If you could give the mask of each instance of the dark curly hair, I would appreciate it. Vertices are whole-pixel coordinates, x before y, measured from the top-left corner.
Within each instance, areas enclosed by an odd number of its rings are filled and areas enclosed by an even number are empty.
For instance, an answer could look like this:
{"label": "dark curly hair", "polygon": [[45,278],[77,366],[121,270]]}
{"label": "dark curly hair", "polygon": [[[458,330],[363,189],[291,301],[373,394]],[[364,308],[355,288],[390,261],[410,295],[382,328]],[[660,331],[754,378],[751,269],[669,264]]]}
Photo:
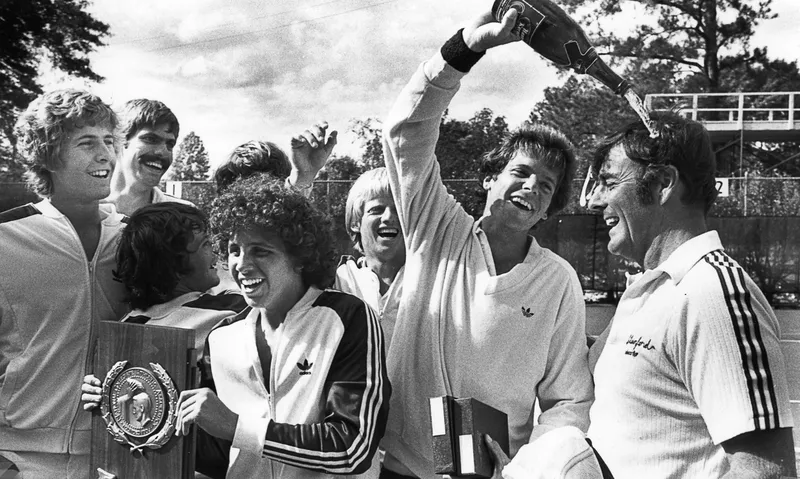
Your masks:
{"label": "dark curly hair", "polygon": [[239,179],[248,177],[258,173],[269,173],[284,179],[290,175],[291,165],[288,157],[276,144],[266,141],[253,140],[236,147],[230,154],[225,162],[217,168],[213,178],[218,195],[234,182]]}
{"label": "dark curly hair", "polygon": [[323,289],[332,285],[335,273],[336,257],[333,247],[333,239],[330,219],[326,214],[317,210],[307,198],[284,185],[284,181],[267,173],[262,173],[232,183],[213,203],[210,217],[213,240],[220,254],[227,255],[230,238],[238,231],[259,228],[268,228],[280,237],[288,254],[302,267],[301,277],[305,285]]}
{"label": "dark curly hair", "polygon": [[188,245],[194,240],[195,234],[207,232],[208,228],[208,220],[204,213],[194,206],[169,202],[148,205],[139,209],[132,214],[122,233],[116,255],[116,268],[113,272],[115,278],[124,284],[128,293],[128,301],[133,308],[145,309],[172,299],[181,276],[190,272]]}
{"label": "dark curly hair", "polygon": [[[559,131],[547,125],[536,123],[527,123],[511,133],[505,138],[500,146],[485,154],[482,160],[479,172],[479,181],[482,186],[485,178],[500,174],[515,155],[520,151],[524,152],[532,157],[540,159],[547,167],[559,173],[558,181],[547,214],[551,216],[563,209],[569,201],[572,180],[574,176],[576,162],[573,145],[567,137]],[[481,197],[486,198],[486,193],[481,187]]]}

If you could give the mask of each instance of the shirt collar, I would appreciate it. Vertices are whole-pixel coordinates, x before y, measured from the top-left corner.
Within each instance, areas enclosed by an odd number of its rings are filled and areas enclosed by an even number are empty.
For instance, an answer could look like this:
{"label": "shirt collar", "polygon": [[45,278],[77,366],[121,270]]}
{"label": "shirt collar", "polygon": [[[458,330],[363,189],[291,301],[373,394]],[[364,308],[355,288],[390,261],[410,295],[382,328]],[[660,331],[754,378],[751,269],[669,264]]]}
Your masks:
{"label": "shirt collar", "polygon": [[[482,229],[481,224],[485,217],[484,215],[474,222],[473,227],[473,234],[475,234],[477,238],[486,258],[492,258],[492,261],[488,262],[490,274],[495,276],[494,262],[489,241],[484,230]],[[541,254],[543,249],[533,235],[529,233],[528,236],[530,239],[530,245],[523,263],[530,263],[534,262],[534,258]]]}
{"label": "shirt collar", "polygon": [[153,319],[161,319],[171,313],[172,313],[184,304],[195,300],[201,296],[202,292],[192,291],[176,297],[163,303],[155,304],[146,309],[135,309],[129,313],[129,316],[146,315]]}
{"label": "shirt collar", "polygon": [[699,261],[710,252],[724,249],[722,245],[717,232],[713,230],[697,236],[685,242],[672,252],[669,257],[656,268],[655,271],[662,271],[669,275],[676,284],[680,282],[690,269]]}
{"label": "shirt collar", "polygon": [[165,194],[161,191],[159,187],[155,186],[157,187],[153,187],[152,199],[151,203],[158,203],[165,202],[165,198],[166,198]]}
{"label": "shirt collar", "polygon": [[49,217],[58,218],[64,216],[51,202],[49,199],[43,199],[34,205],[43,215]]}
{"label": "shirt collar", "polygon": [[[114,203],[100,203],[99,208],[101,220],[103,223],[114,224],[119,223],[125,216],[117,212]],[[60,218],[65,216],[61,211],[56,208],[48,198],[46,198],[34,204],[34,207],[40,211],[44,216],[54,218]]]}

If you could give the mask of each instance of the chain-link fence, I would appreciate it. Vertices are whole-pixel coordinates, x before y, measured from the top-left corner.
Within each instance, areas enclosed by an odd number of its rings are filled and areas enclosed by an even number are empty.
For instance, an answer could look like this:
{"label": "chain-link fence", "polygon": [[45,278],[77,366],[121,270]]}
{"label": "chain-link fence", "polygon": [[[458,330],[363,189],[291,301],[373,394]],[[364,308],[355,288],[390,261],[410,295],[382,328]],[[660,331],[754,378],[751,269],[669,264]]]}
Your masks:
{"label": "chain-link fence", "polygon": [[[776,178],[743,177],[727,179],[727,196],[720,197],[711,212],[709,227],[718,230],[728,253],[741,264],[775,305],[800,306],[800,178]],[[541,244],[551,249],[571,263],[578,273],[584,289],[597,292],[597,296],[613,301],[624,289],[626,271],[633,271],[635,266],[607,252],[608,230],[601,219],[579,206],[577,198],[583,184],[577,179],[573,187],[573,198],[563,214],[538,225],[533,232]],[[337,250],[343,254],[352,254],[352,244],[345,228],[344,215],[347,194],[353,181],[348,180],[329,180],[315,182],[311,198],[316,205],[331,215],[336,231]],[[445,180],[447,187],[471,214],[479,215],[482,201],[477,193],[479,185],[477,180]],[[181,196],[194,202],[206,210],[215,196],[211,182],[184,182],[181,187]],[[25,190],[22,184],[0,184],[0,211],[34,200],[36,196]]]}
{"label": "chain-link fence", "polygon": [[[788,217],[709,217],[709,228],[717,230],[727,253],[737,260],[759,286],[774,306],[800,306],[800,216]],[[549,248],[564,258],[576,269],[584,290],[597,292],[601,299],[612,301],[618,299],[625,287],[625,272],[637,272],[636,265],[609,253],[606,247],[608,243],[608,229],[600,216],[585,215],[562,215],[547,221],[534,228],[534,235],[542,245]]]}

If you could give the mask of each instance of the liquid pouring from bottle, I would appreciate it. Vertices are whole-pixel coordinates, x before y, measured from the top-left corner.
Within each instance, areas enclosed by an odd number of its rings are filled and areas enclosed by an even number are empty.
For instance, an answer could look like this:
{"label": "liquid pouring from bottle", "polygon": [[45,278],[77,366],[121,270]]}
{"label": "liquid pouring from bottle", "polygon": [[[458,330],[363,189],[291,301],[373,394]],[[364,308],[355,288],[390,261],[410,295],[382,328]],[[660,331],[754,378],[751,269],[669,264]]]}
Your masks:
{"label": "liquid pouring from bottle", "polygon": [[611,69],[598,55],[581,28],[567,13],[550,0],[495,0],[492,10],[495,19],[499,22],[510,8],[517,10],[518,14],[513,32],[538,53],[558,65],[571,68],[580,74],[588,74],[610,88],[614,93],[624,97],[649,130],[651,138],[658,138],[658,132],[640,98],[628,82]]}

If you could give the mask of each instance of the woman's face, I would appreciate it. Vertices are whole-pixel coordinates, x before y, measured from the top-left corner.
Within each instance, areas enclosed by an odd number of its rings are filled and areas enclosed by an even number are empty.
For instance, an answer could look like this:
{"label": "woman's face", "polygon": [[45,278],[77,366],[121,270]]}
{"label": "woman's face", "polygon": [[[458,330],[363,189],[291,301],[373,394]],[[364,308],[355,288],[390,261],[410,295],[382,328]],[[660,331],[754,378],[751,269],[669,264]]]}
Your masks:
{"label": "woman's face", "polygon": [[231,275],[249,305],[267,310],[267,314],[285,314],[305,293],[307,289],[302,280],[301,269],[296,260],[288,254],[282,240],[268,228],[258,228],[236,231],[231,237],[228,247],[228,262]]}
{"label": "woman's face", "polygon": [[180,283],[189,291],[193,291],[204,292],[218,285],[220,281],[216,268],[217,257],[212,250],[208,236],[206,232],[195,231],[193,240],[187,247],[189,268],[189,272],[181,276]]}

